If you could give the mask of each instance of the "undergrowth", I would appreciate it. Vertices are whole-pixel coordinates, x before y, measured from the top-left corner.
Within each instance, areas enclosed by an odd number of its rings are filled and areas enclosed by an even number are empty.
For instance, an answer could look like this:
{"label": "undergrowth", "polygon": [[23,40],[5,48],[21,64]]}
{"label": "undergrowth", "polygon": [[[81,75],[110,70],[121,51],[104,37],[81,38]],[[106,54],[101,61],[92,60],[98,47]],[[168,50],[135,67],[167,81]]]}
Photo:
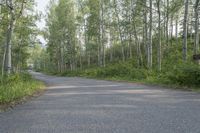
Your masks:
{"label": "undergrowth", "polygon": [[131,81],[147,83],[153,84],[172,85],[182,87],[180,86],[187,87],[200,87],[200,66],[192,63],[187,64],[183,63],[178,64],[165,69],[165,68],[160,72],[159,72],[155,70],[149,70],[145,68],[137,68],[133,66],[130,62],[123,62],[119,63],[113,64],[108,65],[104,68],[99,67],[73,71],[67,71],[59,75],[64,76],[70,76],[74,77],[75,76],[93,78],[107,79],[116,80]]}

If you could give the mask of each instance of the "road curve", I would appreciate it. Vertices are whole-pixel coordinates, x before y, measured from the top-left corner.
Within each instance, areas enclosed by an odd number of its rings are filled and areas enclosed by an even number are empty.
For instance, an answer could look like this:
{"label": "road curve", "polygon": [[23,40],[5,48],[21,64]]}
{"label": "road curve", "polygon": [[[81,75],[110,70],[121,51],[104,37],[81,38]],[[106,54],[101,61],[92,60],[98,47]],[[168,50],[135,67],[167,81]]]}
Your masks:
{"label": "road curve", "polygon": [[5,112],[0,113],[0,133],[200,133],[200,94],[189,92],[170,90],[157,87],[151,87],[143,85],[126,83],[112,82],[80,78],[73,78],[50,76],[38,73],[32,73],[35,78],[43,81],[48,85],[47,90],[44,95],[37,98],[22,105],[18,105],[15,109]]}

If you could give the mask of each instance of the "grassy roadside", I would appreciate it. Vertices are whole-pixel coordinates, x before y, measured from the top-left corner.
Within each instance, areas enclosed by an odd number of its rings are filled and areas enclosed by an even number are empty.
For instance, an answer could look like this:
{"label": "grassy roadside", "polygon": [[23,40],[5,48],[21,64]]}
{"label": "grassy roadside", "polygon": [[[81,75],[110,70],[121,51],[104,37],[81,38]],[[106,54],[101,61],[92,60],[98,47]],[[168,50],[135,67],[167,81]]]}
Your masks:
{"label": "grassy roadside", "polygon": [[32,78],[32,76],[28,74],[17,74],[19,75],[14,75],[9,77],[9,78],[4,79],[3,82],[0,83],[0,110],[1,110],[14,105],[22,102],[29,98],[37,93],[42,92],[43,88],[44,88],[44,84],[43,83]]}

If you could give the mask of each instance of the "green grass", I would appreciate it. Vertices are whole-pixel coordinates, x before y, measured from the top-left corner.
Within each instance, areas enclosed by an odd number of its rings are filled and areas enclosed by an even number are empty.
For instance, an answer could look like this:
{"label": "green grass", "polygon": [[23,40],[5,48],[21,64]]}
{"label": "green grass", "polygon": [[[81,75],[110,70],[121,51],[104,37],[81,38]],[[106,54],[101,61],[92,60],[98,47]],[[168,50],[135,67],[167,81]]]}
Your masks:
{"label": "green grass", "polygon": [[34,79],[28,74],[19,74],[17,75],[13,75],[8,78],[4,79],[3,82],[0,83],[0,105],[3,105],[13,103],[18,101],[24,98],[25,97],[33,95],[36,92],[44,88],[44,84],[41,82]]}

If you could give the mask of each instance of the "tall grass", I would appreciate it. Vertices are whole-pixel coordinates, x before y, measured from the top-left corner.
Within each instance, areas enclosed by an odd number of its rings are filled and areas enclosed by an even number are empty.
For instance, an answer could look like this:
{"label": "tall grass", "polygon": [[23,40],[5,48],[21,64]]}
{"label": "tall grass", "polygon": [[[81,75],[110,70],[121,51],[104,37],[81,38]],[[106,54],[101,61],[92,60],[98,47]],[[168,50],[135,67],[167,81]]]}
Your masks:
{"label": "tall grass", "polygon": [[7,104],[13,102],[14,102],[21,99],[26,96],[29,96],[36,92],[38,90],[43,88],[44,87],[43,83],[39,82],[40,81],[35,80],[30,76],[32,75],[26,74],[16,74],[18,75],[13,75],[9,77],[2,80],[3,82],[0,83],[0,104]]}

